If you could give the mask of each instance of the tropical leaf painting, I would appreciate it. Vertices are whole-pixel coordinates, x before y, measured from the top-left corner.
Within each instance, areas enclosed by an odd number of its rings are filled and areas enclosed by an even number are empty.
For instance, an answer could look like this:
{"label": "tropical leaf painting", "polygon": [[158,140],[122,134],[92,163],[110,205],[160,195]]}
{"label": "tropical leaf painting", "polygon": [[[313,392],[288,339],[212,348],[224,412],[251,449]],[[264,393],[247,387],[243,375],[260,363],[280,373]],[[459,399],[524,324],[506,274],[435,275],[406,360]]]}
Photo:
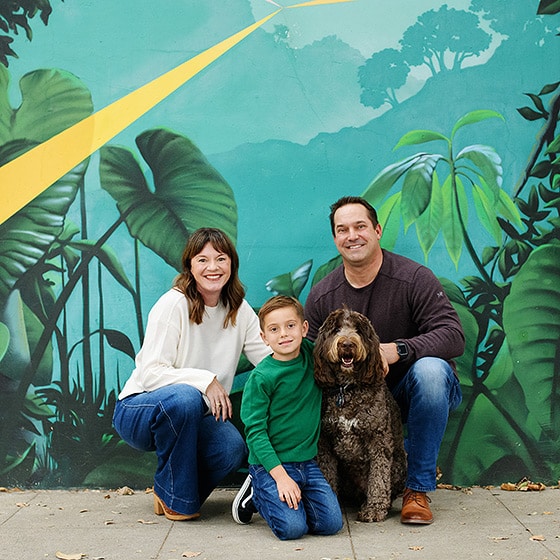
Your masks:
{"label": "tropical leaf painting", "polygon": [[[151,456],[145,460],[121,442],[110,423],[115,402],[143,340],[147,310],[181,267],[181,253],[190,234],[200,226],[220,227],[238,245],[247,300],[257,309],[272,293],[306,299],[306,289],[340,265],[325,217],[327,206],[341,196],[361,194],[376,207],[383,230],[381,246],[431,264],[462,321],[467,347],[456,362],[463,393],[463,404],[451,414],[438,462],[445,483],[494,484],[521,475],[557,483],[560,426],[560,239],[560,134],[560,81],[550,73],[556,62],[558,0],[541,0],[536,6],[520,3],[513,18],[507,3],[469,0],[450,8],[438,1],[424,11],[411,2],[404,22],[397,10],[384,20],[373,2],[316,2],[288,12],[298,19],[298,31],[287,16],[281,25],[263,24],[279,6],[254,0],[231,4],[226,11],[211,2],[178,3],[172,16],[164,10],[139,11],[125,0],[111,4],[111,25],[95,3],[38,3],[46,9],[25,15],[6,10],[7,29],[0,30],[0,169],[67,131],[83,130],[76,137],[91,157],[75,164],[34,199],[0,223],[0,472],[2,485],[78,486],[122,483],[122,477],[149,486],[155,466]],[[205,67],[181,78],[174,92],[138,115],[138,93],[159,94],[167,76],[191,72],[195,62]],[[232,395],[239,429],[238,408],[251,363],[241,358]],[[378,51],[376,24],[397,33],[395,47]],[[118,124],[101,148],[98,141],[108,113]],[[371,16],[344,25],[344,15],[354,9]],[[1,185],[6,196],[38,185]],[[270,278],[271,263],[288,271]],[[364,20],[368,26],[363,35],[355,31]],[[150,42],[137,30],[150,28]]]}
{"label": "tropical leaf painting", "polygon": [[150,185],[133,153],[127,149],[113,146],[101,148],[100,178],[102,186],[115,200],[132,236],[151,249],[177,270],[181,270],[181,254],[189,234],[200,227],[221,227],[235,243],[237,236],[237,208],[232,191],[226,181],[209,163],[200,151],[188,138],[164,129],[154,129],[141,134],[137,139],[137,145],[153,176],[153,189]]}

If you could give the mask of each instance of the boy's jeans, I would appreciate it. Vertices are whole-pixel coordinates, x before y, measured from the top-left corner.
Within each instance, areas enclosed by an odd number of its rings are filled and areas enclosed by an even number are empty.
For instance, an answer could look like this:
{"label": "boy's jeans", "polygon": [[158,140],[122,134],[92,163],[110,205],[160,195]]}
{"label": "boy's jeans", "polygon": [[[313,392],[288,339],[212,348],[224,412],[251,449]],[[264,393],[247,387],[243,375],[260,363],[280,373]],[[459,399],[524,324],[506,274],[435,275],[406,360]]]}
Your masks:
{"label": "boy's jeans", "polygon": [[447,424],[449,413],[460,405],[462,398],[460,384],[451,367],[445,360],[432,357],[424,357],[414,363],[405,376],[391,391],[401,410],[403,422],[407,424],[407,434],[405,445],[407,453],[408,469],[407,488],[421,492],[430,492],[436,490],[436,471],[438,454]]}
{"label": "boy's jeans", "polygon": [[316,462],[312,460],[304,462],[282,463],[288,474],[299,486],[301,490],[302,497],[297,510],[289,508],[287,504],[281,501],[279,497],[276,483],[270,474],[260,465],[249,465],[249,472],[252,478],[253,492],[253,501],[260,515],[265,519],[275,535],[282,540],[297,539],[308,533],[323,535],[329,535],[337,533],[343,526],[342,513],[336,496],[324,477]]}
{"label": "boy's jeans", "polygon": [[181,514],[191,514],[199,512],[201,505],[225,476],[238,470],[247,458],[247,447],[237,428],[230,422],[217,421],[212,415],[205,414],[208,409],[199,390],[185,384],[176,384],[148,392],[132,395],[116,403],[113,422],[115,428],[124,441],[134,448],[145,451],[155,451],[158,459],[158,464],[154,479],[154,490],[168,507]]}

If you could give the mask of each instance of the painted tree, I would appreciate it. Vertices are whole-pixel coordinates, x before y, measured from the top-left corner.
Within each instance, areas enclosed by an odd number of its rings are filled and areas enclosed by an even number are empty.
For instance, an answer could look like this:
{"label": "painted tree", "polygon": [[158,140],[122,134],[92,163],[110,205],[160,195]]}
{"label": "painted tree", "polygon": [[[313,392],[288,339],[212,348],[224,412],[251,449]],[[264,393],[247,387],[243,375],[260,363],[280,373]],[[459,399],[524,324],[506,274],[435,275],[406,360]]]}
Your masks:
{"label": "painted tree", "polygon": [[358,71],[359,82],[362,89],[362,93],[360,98],[363,105],[377,108],[387,103],[394,107],[399,104],[396,93],[397,90],[405,84],[410,69],[401,51],[392,48],[388,48],[373,54]]}
{"label": "painted tree", "polygon": [[406,30],[401,41],[403,55],[408,63],[415,66],[426,65],[434,76],[441,71],[459,69],[466,59],[478,55],[489,47],[491,40],[491,36],[480,28],[478,16],[473,13],[448,7],[445,3],[438,11],[430,10],[419,16],[417,23]]}

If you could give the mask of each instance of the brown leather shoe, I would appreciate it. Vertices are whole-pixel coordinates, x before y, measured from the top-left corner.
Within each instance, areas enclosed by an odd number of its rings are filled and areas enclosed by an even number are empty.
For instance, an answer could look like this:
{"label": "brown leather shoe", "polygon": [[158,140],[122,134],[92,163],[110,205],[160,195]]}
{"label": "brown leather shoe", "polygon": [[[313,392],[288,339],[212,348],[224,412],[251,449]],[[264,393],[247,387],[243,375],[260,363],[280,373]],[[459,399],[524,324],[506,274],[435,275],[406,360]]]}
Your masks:
{"label": "brown leather shoe", "polygon": [[433,516],[429,506],[430,498],[423,492],[416,491],[406,488],[403,497],[403,502],[401,514],[401,523],[414,524],[431,524],[433,521]]}
{"label": "brown leather shoe", "polygon": [[153,492],[154,500],[154,513],[157,515],[164,515],[167,519],[175,521],[185,521],[197,519],[201,515],[198,512],[190,515],[184,514],[179,513],[167,507],[161,499],[155,492]]}

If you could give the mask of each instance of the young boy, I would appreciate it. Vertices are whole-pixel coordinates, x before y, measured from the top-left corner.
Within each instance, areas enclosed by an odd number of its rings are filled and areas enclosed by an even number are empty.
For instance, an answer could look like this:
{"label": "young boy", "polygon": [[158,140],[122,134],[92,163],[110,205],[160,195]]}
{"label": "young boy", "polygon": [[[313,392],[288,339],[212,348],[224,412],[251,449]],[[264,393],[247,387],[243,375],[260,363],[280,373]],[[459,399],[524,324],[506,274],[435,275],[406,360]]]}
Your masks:
{"label": "young boy", "polygon": [[325,535],[336,534],[343,526],[341,510],[336,496],[322,474],[315,460],[320,427],[321,391],[315,383],[313,373],[313,344],[305,338],[308,327],[303,314],[303,307],[297,299],[285,296],[276,296],[267,301],[258,312],[262,338],[274,353],[261,361],[251,374],[245,386],[241,409],[241,418],[244,424],[249,453],[249,475],[235,499],[232,508],[233,517],[238,523],[245,524],[251,520],[254,507],[267,522],[276,536],[282,540],[297,539],[308,533]]}

